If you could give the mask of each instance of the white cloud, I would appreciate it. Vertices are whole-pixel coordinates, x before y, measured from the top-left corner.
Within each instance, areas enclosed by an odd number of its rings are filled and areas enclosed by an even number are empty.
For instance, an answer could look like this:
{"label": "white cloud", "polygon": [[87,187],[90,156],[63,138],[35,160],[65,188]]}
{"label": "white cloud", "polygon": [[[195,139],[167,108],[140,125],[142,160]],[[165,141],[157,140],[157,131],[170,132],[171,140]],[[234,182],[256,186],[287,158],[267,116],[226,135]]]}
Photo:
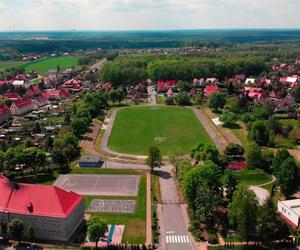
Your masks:
{"label": "white cloud", "polygon": [[9,26],[17,30],[24,29],[28,30],[57,29],[92,29],[103,30],[107,29],[111,30],[116,29],[171,29],[194,28],[283,28],[300,28],[300,18],[297,11],[300,7],[300,0],[0,0],[0,30],[6,30]]}

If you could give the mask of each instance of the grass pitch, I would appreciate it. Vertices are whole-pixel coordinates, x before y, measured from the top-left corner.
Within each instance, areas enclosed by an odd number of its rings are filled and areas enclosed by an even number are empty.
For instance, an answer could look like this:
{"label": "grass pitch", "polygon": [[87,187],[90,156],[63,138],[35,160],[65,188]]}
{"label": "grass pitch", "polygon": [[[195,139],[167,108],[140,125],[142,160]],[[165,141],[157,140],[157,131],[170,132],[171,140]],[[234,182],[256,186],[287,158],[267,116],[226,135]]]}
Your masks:
{"label": "grass pitch", "polygon": [[27,72],[32,71],[36,71],[39,73],[44,74],[42,73],[47,73],[49,69],[56,69],[58,65],[59,66],[61,71],[65,70],[66,68],[70,68],[74,66],[78,65],[79,59],[79,57],[73,56],[63,56],[59,57],[52,57],[38,60],[30,62],[24,65],[25,71]]}
{"label": "grass pitch", "polygon": [[199,141],[205,143],[213,143],[211,139],[202,125],[195,116],[192,110],[186,108],[154,106],[156,107],[140,107],[121,109],[117,114],[109,140],[108,145],[114,151],[123,153],[132,154],[146,155],[150,145],[156,145],[161,151],[163,155],[167,155],[170,153],[180,152],[185,154],[190,153],[191,148]]}

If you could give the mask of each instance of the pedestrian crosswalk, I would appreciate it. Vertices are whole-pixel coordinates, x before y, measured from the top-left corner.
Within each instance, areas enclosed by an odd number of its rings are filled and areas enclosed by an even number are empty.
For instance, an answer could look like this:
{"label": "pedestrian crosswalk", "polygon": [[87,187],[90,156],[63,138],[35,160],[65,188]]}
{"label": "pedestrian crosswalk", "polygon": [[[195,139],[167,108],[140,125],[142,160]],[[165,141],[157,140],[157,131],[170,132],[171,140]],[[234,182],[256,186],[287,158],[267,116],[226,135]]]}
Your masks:
{"label": "pedestrian crosswalk", "polygon": [[169,244],[184,243],[189,243],[189,237],[186,235],[167,235],[166,238],[166,243]]}

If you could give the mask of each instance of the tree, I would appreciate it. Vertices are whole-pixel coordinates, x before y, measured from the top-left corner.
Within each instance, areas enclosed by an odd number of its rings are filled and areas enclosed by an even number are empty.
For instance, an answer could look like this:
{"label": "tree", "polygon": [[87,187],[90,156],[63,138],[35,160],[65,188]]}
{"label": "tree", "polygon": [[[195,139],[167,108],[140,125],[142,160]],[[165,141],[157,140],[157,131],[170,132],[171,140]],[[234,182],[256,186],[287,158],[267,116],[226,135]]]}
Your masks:
{"label": "tree", "polygon": [[191,105],[191,100],[189,95],[185,92],[181,92],[177,94],[176,99],[177,104],[182,106],[186,106]]}
{"label": "tree", "polygon": [[29,226],[27,229],[27,237],[29,241],[33,241],[34,239],[34,230],[32,226]]}
{"label": "tree", "polygon": [[224,123],[224,126],[229,126],[233,124],[238,120],[238,116],[234,113],[229,111],[226,111],[221,115],[220,120],[221,121]]}
{"label": "tree", "polygon": [[219,157],[219,153],[218,149],[214,146],[210,144],[207,144],[199,143],[192,149],[191,153],[191,157],[195,159],[197,162],[202,161],[206,162],[207,161],[211,161],[215,163],[218,163]]}
{"label": "tree", "polygon": [[157,167],[159,168],[162,164],[162,157],[159,149],[155,146],[150,146],[148,152],[147,164],[150,168],[152,173],[153,173],[154,168]]}
{"label": "tree", "polygon": [[276,153],[274,157],[273,156],[272,165],[272,173],[276,176],[277,176],[280,170],[280,167],[285,160],[291,157],[291,156],[287,150],[285,149],[279,149]]}
{"label": "tree", "polygon": [[234,192],[232,200],[228,207],[229,208],[228,215],[229,220],[230,224],[237,227],[237,231],[242,238],[248,242],[255,237],[256,233],[257,218],[258,210],[258,202],[255,195],[253,191],[249,190],[246,186],[239,186],[237,190]]}
{"label": "tree", "polygon": [[229,143],[225,148],[223,152],[225,159],[228,162],[233,162],[238,161],[243,159],[244,152],[244,148],[241,145],[237,144]]}
{"label": "tree", "polygon": [[167,97],[165,100],[166,105],[175,105],[175,101],[174,97]]}
{"label": "tree", "polygon": [[297,85],[297,86],[293,88],[291,93],[295,101],[296,102],[300,102],[300,85]]}
{"label": "tree", "polygon": [[289,234],[289,231],[286,225],[286,224],[281,221],[276,214],[276,209],[275,209],[273,201],[271,197],[269,197],[264,203],[262,207],[260,209],[259,224],[258,233],[259,237],[263,244],[270,246],[272,245],[273,241],[275,241],[288,238]]}
{"label": "tree", "polygon": [[298,172],[298,168],[296,164],[294,159],[291,157],[289,157],[280,165],[279,170],[277,176],[277,183],[281,190],[281,191],[284,195],[288,195],[289,194],[294,190],[296,185]]}
{"label": "tree", "polygon": [[110,90],[109,94],[109,98],[112,103],[115,104],[119,99],[119,94],[117,90],[111,89],[113,90]]}
{"label": "tree", "polygon": [[258,144],[257,144],[254,142],[249,142],[246,146],[245,154],[246,160],[248,167],[253,169],[259,167],[261,163],[262,157],[261,149]]}
{"label": "tree", "polygon": [[222,176],[222,180],[223,188],[226,194],[227,199],[230,201],[232,200],[233,195],[236,190],[238,183],[238,181],[234,174],[230,171],[227,171],[223,177]]}
{"label": "tree", "polygon": [[21,240],[23,236],[24,232],[24,225],[22,221],[18,219],[15,219],[11,221],[8,226],[8,231],[9,235],[15,239],[17,239],[19,242],[20,245],[21,241]]}
{"label": "tree", "polygon": [[72,118],[71,124],[71,128],[73,133],[78,137],[82,135],[82,134],[86,132],[89,126],[89,123],[86,118],[74,118],[73,120]]}
{"label": "tree", "polygon": [[209,102],[209,106],[212,110],[217,112],[219,109],[223,109],[223,108],[226,103],[226,95],[221,93],[214,93],[211,97]]}
{"label": "tree", "polygon": [[69,113],[66,113],[65,117],[64,118],[64,122],[67,126],[68,125],[71,123],[71,118]]}
{"label": "tree", "polygon": [[251,127],[249,136],[250,140],[254,141],[258,144],[262,146],[265,146],[269,144],[270,136],[269,130],[264,121],[260,120],[258,120],[253,123]]}
{"label": "tree", "polygon": [[107,224],[106,221],[95,215],[92,215],[90,219],[87,224],[87,232],[90,240],[96,243],[95,244],[97,249],[97,245],[100,238],[104,236],[107,228]]}

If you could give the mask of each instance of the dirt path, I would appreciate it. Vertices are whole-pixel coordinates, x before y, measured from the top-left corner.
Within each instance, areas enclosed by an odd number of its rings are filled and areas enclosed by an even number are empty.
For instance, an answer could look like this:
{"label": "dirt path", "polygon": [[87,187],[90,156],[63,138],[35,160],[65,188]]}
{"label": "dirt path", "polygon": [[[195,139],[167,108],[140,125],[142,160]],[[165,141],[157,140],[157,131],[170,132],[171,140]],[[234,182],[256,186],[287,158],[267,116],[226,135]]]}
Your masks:
{"label": "dirt path", "polygon": [[101,60],[95,63],[95,64],[90,67],[90,69],[95,70],[95,69],[100,70],[102,65],[106,62],[106,58],[105,58]]}

